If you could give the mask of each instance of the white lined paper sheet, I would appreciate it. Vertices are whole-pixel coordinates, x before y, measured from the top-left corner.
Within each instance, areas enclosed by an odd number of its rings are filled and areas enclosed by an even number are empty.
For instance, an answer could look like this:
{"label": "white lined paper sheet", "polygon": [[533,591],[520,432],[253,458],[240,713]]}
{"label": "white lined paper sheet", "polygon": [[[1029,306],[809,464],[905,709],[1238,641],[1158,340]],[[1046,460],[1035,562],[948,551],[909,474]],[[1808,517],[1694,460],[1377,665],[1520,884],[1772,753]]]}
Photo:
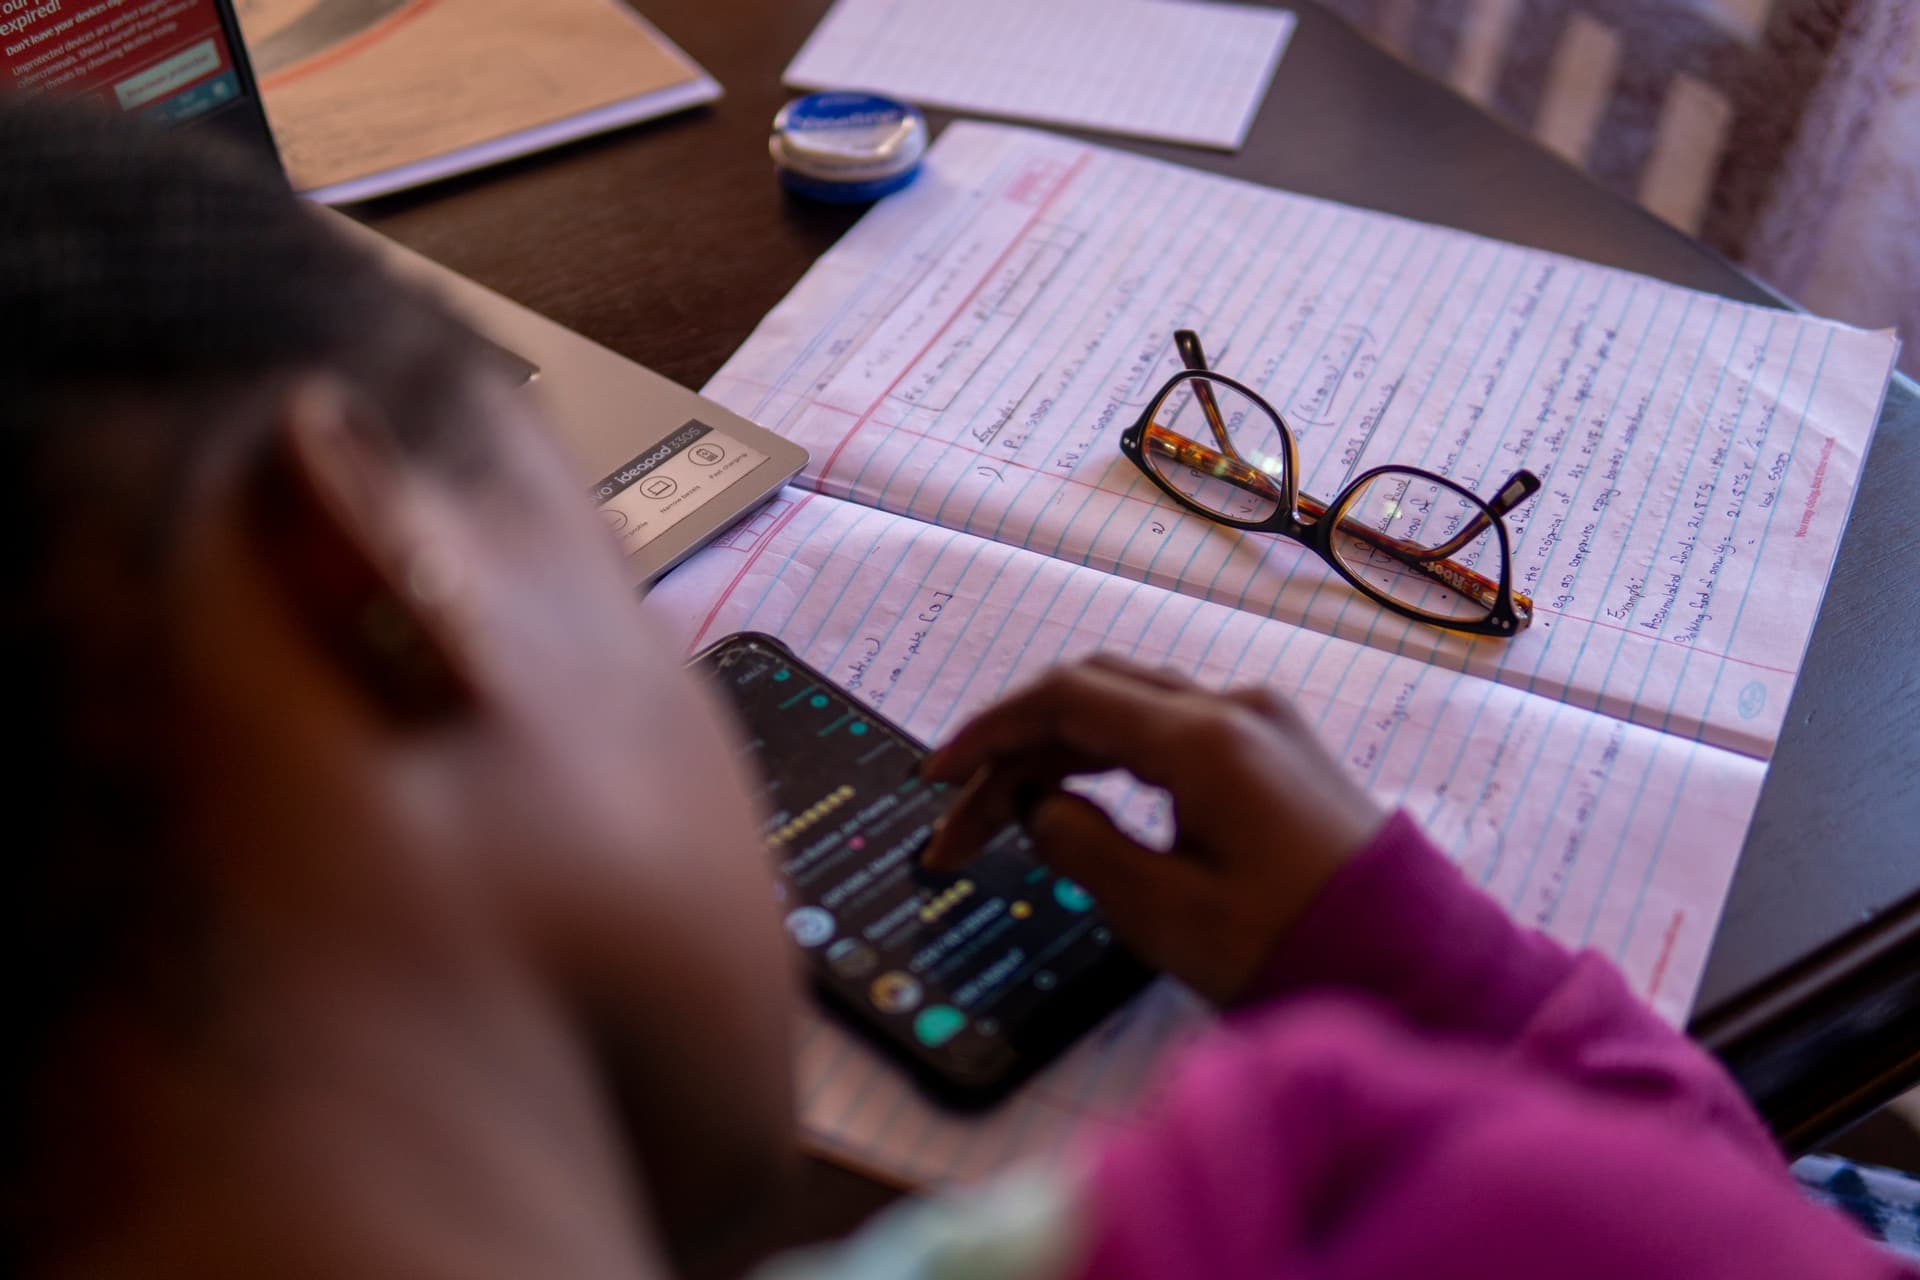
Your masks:
{"label": "white lined paper sheet", "polygon": [[[707,393],[813,452],[802,483],[819,491],[1275,618],[1764,759],[1777,738],[1898,347],[1892,335],[1735,303],[1572,259],[1260,187],[1026,130],[961,122],[946,130],[915,187],[881,204],[823,258],[707,387]],[[1329,498],[1357,470],[1394,461],[1441,471],[1484,493],[1522,464],[1542,477],[1544,491],[1510,517],[1517,587],[1536,599],[1535,625],[1512,641],[1474,640],[1395,618],[1350,590],[1311,553],[1281,538],[1230,531],[1177,509],[1119,454],[1116,439],[1176,364],[1170,333],[1183,325],[1200,331],[1215,367],[1254,385],[1284,412],[1299,438],[1305,491]]]}
{"label": "white lined paper sheet", "polygon": [[[676,628],[689,653],[737,629],[775,633],[807,660],[919,736],[937,741],[973,711],[1051,666],[1101,648],[1183,670],[1212,685],[1256,682],[1293,696],[1337,757],[1385,803],[1405,806],[1469,874],[1520,918],[1570,944],[1604,950],[1667,1020],[1680,1022],[1691,1000],[1765,769],[1757,760],[1532,696],[1501,684],[1041,555],[819,495],[790,490],[656,587],[651,604]],[[840,1157],[917,1183],[980,1176],[1019,1158],[1058,1158],[1088,1123],[1119,1123],[1165,1053],[1205,1022],[1188,995],[1162,983],[989,1115],[962,1119],[940,1112],[858,1039],[809,1017],[799,1058],[804,1121],[813,1140]]]}
{"label": "white lined paper sheet", "polygon": [[[1249,185],[1022,129],[961,123],[947,129],[916,186],[880,205],[811,270],[706,390],[813,452],[799,485],[665,581],[654,597],[693,648],[738,628],[766,629],[918,734],[937,741],[967,714],[1053,664],[1101,648],[1180,668],[1211,684],[1258,682],[1296,698],[1331,749],[1384,801],[1404,806],[1516,919],[1609,955],[1664,1018],[1679,1023],[1690,1004],[1850,507],[1897,346],[1892,336],[1725,301],[1590,264]],[[1171,333],[1198,329],[1216,368],[1253,385],[1284,411],[1299,438],[1303,490],[1327,498],[1367,466],[1411,462],[1487,493],[1520,465],[1542,477],[1543,491],[1509,518],[1517,585],[1536,598],[1535,625],[1511,642],[1467,639],[1388,616],[1290,541],[1226,530],[1173,508],[1118,452],[1116,440],[1175,366]],[[944,1117],[855,1038],[810,1025],[801,1056],[808,1130],[828,1152],[914,1182],[973,1177],[1022,1157],[1057,1158],[1091,1120],[1119,1123],[1158,1060],[1205,1017],[1164,983],[990,1116]]]}
{"label": "white lined paper sheet", "polygon": [[933,106],[1233,150],[1242,145],[1296,21],[1289,12],[1191,0],[1032,0],[838,0],[785,72],[785,83],[801,88],[870,90]]}

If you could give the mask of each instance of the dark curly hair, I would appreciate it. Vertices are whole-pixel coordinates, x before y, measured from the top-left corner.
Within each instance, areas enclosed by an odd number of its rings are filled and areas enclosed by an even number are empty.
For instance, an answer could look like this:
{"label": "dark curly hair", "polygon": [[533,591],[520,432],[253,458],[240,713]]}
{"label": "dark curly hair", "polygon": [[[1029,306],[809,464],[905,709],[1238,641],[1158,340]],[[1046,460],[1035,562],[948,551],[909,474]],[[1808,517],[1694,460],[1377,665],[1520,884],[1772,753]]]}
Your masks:
{"label": "dark curly hair", "polygon": [[0,596],[0,651],[7,680],[5,891],[0,900],[0,1014],[12,1045],[0,1062],[0,1271],[15,1275],[37,1242],[61,1235],[66,1142],[48,1127],[86,1100],[62,1097],[55,1049],[95,1008],[130,999],[190,1016],[195,986],[195,894],[179,873],[168,805],[169,771],[218,766],[181,760],[168,737],[169,568],[179,516],[210,460],[264,447],[264,395],[279,381],[320,370],[341,376],[383,413],[403,450],[441,462],[472,451],[460,404],[483,345],[435,301],[400,283],[253,157],[197,136],[162,131],[88,108],[0,96],[0,532],[9,569]]}

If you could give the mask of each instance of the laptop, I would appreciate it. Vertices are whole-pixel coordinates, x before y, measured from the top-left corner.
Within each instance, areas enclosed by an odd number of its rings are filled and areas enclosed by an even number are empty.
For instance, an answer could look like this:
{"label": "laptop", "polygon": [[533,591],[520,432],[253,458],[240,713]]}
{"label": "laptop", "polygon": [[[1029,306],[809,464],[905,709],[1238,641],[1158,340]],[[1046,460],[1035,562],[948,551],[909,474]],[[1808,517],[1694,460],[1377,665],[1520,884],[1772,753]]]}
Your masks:
{"label": "laptop", "polygon": [[[766,499],[806,464],[807,452],[714,403],[336,214],[327,213],[402,273],[436,292],[502,351],[574,457],[580,481],[622,543],[635,584],[648,584]],[[0,83],[83,98],[178,127],[217,132],[239,141],[278,167],[279,161],[231,0],[171,0],[166,5],[14,6],[0,22]],[[126,22],[129,10],[164,7],[165,22]]]}

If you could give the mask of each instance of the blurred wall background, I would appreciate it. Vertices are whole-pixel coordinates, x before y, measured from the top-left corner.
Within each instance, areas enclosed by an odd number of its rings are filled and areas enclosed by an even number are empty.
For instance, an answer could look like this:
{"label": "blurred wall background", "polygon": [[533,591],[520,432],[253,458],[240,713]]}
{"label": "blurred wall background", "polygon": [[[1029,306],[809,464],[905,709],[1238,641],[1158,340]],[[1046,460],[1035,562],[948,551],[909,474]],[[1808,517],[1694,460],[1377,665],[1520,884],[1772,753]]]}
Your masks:
{"label": "blurred wall background", "polygon": [[1510,121],[1600,181],[1709,245],[1816,312],[1864,326],[1898,327],[1908,344],[1900,364],[1920,376],[1920,0],[1322,0],[1382,45]]}

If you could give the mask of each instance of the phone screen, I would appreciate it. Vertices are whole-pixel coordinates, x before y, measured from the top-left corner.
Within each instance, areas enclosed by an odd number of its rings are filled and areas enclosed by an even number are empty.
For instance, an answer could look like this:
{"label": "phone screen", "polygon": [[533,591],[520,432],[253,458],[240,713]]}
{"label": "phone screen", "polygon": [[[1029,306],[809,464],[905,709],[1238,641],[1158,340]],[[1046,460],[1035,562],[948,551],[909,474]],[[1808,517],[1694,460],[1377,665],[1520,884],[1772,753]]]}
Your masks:
{"label": "phone screen", "polygon": [[953,794],[917,776],[925,748],[767,637],[744,633],[724,640],[697,659],[712,672],[744,721],[765,791],[766,845],[776,867],[787,932],[812,961],[817,980],[840,1009],[905,1056],[948,1095],[993,1093],[1032,1068],[1137,990],[1145,975],[1118,943],[1086,891],[1035,862],[1018,827],[1003,831],[960,873],[930,874],[917,860]]}

